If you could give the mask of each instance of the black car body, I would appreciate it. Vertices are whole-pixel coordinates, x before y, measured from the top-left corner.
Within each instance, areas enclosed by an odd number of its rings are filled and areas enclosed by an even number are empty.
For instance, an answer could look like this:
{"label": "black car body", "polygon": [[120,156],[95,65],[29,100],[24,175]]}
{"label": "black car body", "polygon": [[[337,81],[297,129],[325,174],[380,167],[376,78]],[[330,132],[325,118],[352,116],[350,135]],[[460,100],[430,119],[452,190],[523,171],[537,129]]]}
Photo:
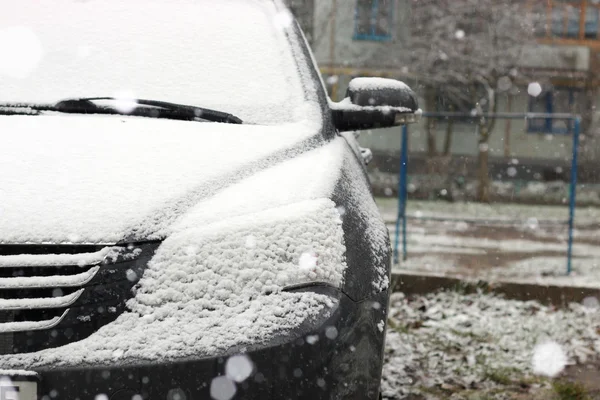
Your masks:
{"label": "black car body", "polygon": [[[153,65],[155,87],[132,86],[135,96],[124,101],[117,96],[81,99],[114,93],[111,79],[137,79],[118,70],[132,62],[139,68],[163,48],[161,22],[186,25],[188,35],[195,26],[183,15],[217,8],[240,7],[243,2],[179,1],[177,13],[158,0],[147,4],[156,11],[163,7],[167,16],[155,12],[153,21],[144,15],[145,27],[157,26],[153,37],[124,35],[114,52],[130,49],[120,60],[104,56],[116,43],[80,51],[85,59],[91,53],[99,72],[82,69],[85,80],[68,75],[77,69],[68,63],[58,43],[108,31],[103,26],[89,28],[86,18],[101,20],[118,14],[125,22],[138,9],[115,2],[61,0],[57,4],[61,18],[75,18],[70,36],[46,39],[61,21],[48,22],[19,5],[9,7],[8,15],[28,22],[45,52],[26,76],[1,76],[0,129],[5,137],[0,154],[0,274],[0,342],[0,400],[10,400],[18,390],[22,399],[164,399],[297,398],[374,399],[379,393],[390,280],[389,237],[372,198],[361,152],[353,134],[340,132],[403,123],[418,110],[410,89],[376,80],[350,88],[348,100],[334,105],[327,96],[303,35],[282,4],[270,1],[244,2],[244,10],[221,18],[243,18],[234,24],[265,24],[283,49],[281,65],[292,65],[294,77],[284,76],[282,82],[294,79],[300,94],[282,119],[275,107],[285,108],[285,102],[270,92],[288,95],[261,79],[223,95],[231,96],[232,106],[200,108],[171,102],[207,106],[169,87],[170,72]],[[216,71],[263,60],[260,53],[239,54],[217,48]],[[198,36],[171,43],[186,55],[204,49],[214,39]],[[54,58],[62,54],[66,76],[47,84],[49,71],[63,71]],[[241,102],[254,97],[258,106],[246,110]],[[164,66],[176,70],[182,58]],[[168,15],[186,19],[175,23]],[[236,110],[234,96],[242,97]],[[239,94],[256,87],[256,93]]]}

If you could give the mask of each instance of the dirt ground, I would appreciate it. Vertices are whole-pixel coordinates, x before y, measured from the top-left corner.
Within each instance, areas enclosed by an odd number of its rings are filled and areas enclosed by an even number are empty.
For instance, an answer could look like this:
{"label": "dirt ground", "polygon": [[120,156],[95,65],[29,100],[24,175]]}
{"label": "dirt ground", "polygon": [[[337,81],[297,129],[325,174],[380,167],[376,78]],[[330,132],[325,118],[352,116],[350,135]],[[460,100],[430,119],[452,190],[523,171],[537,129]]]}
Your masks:
{"label": "dirt ground", "polygon": [[560,379],[563,382],[575,383],[577,385],[581,385],[590,400],[600,400],[600,361],[596,360],[595,362],[592,362],[585,365],[576,365],[567,367]]}

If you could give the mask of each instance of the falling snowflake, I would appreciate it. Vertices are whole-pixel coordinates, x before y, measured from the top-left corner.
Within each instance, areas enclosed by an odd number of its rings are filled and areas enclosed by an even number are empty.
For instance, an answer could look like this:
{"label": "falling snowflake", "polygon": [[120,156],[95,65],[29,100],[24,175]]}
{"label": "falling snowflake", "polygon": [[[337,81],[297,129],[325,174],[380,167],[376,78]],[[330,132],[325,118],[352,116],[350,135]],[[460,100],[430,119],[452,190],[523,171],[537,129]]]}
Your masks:
{"label": "falling snowflake", "polygon": [[585,298],[584,298],[582,303],[586,308],[591,309],[596,309],[600,308],[600,302],[596,297],[590,296]]}
{"label": "falling snowflake", "polygon": [[336,75],[331,75],[333,76],[329,76],[326,80],[328,85],[334,85],[338,83],[339,79],[340,78]]}
{"label": "falling snowflake", "polygon": [[529,84],[528,87],[527,91],[529,95],[535,97],[539,96],[542,92],[542,88],[540,84],[537,82],[533,82]]}
{"label": "falling snowflake", "polygon": [[117,349],[113,351],[112,355],[114,359],[118,359],[122,357],[124,353],[124,350],[120,349]]}
{"label": "falling snowflake", "polygon": [[526,224],[527,227],[532,230],[535,230],[539,228],[539,223],[538,219],[534,217],[531,217],[527,219]]}
{"label": "falling snowflake", "polygon": [[2,37],[0,44],[0,53],[2,57],[2,61],[0,64],[0,76],[4,75],[13,78],[23,79],[29,76],[37,67],[43,56],[43,49],[41,41],[34,31],[26,27],[9,27],[0,30],[0,37]]}
{"label": "falling snowflake", "polygon": [[68,239],[70,243],[74,243],[78,242],[80,238],[78,234],[74,233],[72,233],[68,235],[67,238]]}
{"label": "falling snowflake", "polygon": [[328,339],[332,340],[336,339],[338,335],[338,331],[336,327],[332,326],[326,328],[325,334]]}
{"label": "falling snowflake", "polygon": [[319,336],[317,335],[310,335],[306,337],[306,341],[307,343],[312,345],[319,341]]}
{"label": "falling snowflake", "polygon": [[212,399],[219,400],[230,400],[235,394],[237,389],[234,382],[226,376],[220,376],[212,379],[210,387],[210,394]]}
{"label": "falling snowflake", "polygon": [[533,372],[538,375],[542,375],[550,377],[554,377],[564,370],[567,363],[567,357],[561,346],[555,342],[551,341],[549,341],[539,344],[535,347],[532,360]]}
{"label": "falling snowflake", "polygon": [[317,262],[318,258],[317,257],[314,253],[310,252],[304,252],[306,253],[302,253],[299,259],[299,265],[301,269],[306,270],[312,270],[317,266]]}
{"label": "falling snowflake", "polygon": [[502,91],[508,91],[512,86],[512,82],[511,78],[507,76],[502,76],[504,77],[499,78],[497,85],[499,90]]}
{"label": "falling snowflake", "polygon": [[247,379],[251,374],[253,370],[253,363],[247,355],[242,354],[240,355],[236,355],[229,358],[226,363],[225,369],[227,377],[232,380],[239,383]]}
{"label": "falling snowflake", "polygon": [[282,30],[289,28],[292,24],[294,20],[294,19],[292,15],[289,11],[284,11],[277,13],[274,18],[274,25],[278,28]]}
{"label": "falling snowflake", "polygon": [[138,277],[136,272],[134,270],[130,269],[129,268],[126,272],[126,276],[128,281],[133,282],[137,281]]}
{"label": "falling snowflake", "polygon": [[113,107],[120,112],[126,114],[131,113],[137,107],[137,103],[136,98],[132,92],[128,91],[120,91],[113,96],[116,100],[112,106]]}
{"label": "falling snowflake", "polygon": [[248,248],[255,248],[257,243],[255,236],[251,235],[250,235],[246,237],[245,243],[245,247]]}
{"label": "falling snowflake", "polygon": [[194,245],[188,245],[190,246],[186,246],[185,251],[186,255],[191,256],[195,255],[198,251],[198,246]]}

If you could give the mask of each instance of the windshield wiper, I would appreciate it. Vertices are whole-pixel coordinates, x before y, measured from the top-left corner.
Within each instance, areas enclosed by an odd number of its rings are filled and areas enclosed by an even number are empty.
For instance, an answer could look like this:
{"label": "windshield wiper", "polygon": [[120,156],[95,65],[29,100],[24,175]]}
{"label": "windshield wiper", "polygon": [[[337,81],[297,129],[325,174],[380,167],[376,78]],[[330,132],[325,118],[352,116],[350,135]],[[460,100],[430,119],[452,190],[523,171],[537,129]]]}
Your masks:
{"label": "windshield wiper", "polygon": [[127,100],[127,105],[131,104],[132,108],[126,110],[108,106],[95,104],[96,101],[112,101],[119,102],[123,100],[112,97],[92,97],[62,100],[55,104],[46,105],[42,104],[0,104],[0,115],[38,115],[42,112],[54,112],[84,114],[107,114],[126,115],[194,121],[206,121],[236,124],[244,123],[240,118],[228,113],[211,109],[168,102],[153,100],[139,99]]}

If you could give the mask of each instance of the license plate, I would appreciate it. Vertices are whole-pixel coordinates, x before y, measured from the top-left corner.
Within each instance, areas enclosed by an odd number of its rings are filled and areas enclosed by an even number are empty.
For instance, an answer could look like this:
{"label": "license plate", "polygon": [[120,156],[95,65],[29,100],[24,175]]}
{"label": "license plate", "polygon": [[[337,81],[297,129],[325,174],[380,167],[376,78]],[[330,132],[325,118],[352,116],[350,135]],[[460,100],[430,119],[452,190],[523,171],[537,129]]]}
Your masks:
{"label": "license plate", "polygon": [[33,380],[28,381],[13,379],[3,376],[0,380],[0,400],[37,400],[37,382]]}

